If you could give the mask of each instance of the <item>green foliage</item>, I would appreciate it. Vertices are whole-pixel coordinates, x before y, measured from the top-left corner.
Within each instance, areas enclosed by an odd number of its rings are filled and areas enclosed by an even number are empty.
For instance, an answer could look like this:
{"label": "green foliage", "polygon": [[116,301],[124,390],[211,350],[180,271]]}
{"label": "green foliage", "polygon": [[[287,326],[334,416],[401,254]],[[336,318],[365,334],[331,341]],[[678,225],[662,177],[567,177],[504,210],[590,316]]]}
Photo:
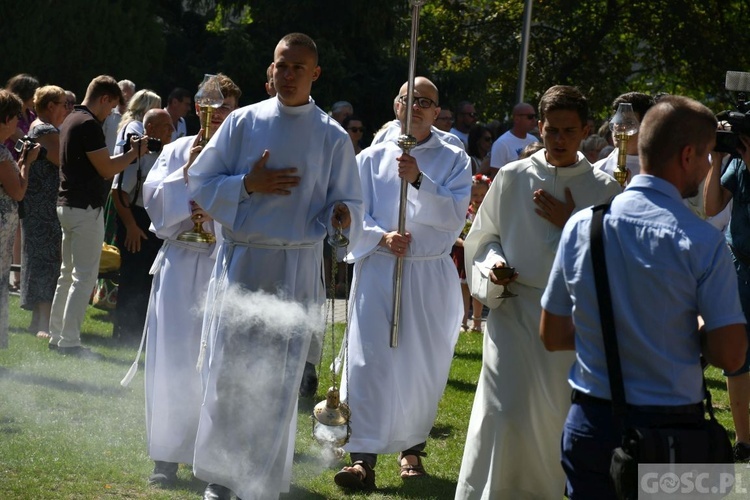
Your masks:
{"label": "green foliage", "polygon": [[[297,30],[311,35],[319,45],[322,75],[313,87],[313,97],[324,110],[337,100],[349,100],[372,132],[392,117],[391,102],[397,90],[407,77],[411,14],[408,0],[241,0],[112,0],[101,5],[87,0],[21,2],[0,0],[5,52],[0,64],[0,82],[21,71],[37,75],[43,83],[56,83],[81,95],[92,77],[105,73],[135,81],[139,88],[151,88],[165,96],[175,85],[194,89],[205,73],[225,72],[243,88],[242,105],[266,98],[263,82],[276,42],[285,34]],[[723,90],[725,71],[749,69],[750,54],[740,49],[748,44],[750,33],[745,26],[750,14],[750,3],[740,0],[536,0],[533,4],[525,99],[535,105],[549,85],[576,84],[588,95],[593,113],[599,118],[607,117],[612,99],[625,91],[681,93],[697,98],[717,111],[731,107],[733,95]],[[464,99],[474,101],[483,121],[504,117],[516,100],[524,2],[517,0],[429,0],[421,9],[417,72],[433,79],[440,89],[442,105],[451,106]]]}

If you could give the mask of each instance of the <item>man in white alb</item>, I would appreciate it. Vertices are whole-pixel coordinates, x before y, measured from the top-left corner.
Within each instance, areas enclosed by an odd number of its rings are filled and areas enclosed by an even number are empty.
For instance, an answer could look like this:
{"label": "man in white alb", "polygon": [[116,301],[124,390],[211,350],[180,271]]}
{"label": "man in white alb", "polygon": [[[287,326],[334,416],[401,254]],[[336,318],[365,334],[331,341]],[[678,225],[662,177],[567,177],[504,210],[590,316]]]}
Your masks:
{"label": "man in white alb", "polygon": [[306,34],[292,33],[281,39],[274,52],[273,75],[276,97],[239,109],[227,118],[188,171],[190,197],[221,225],[223,238],[207,297],[204,327],[208,351],[206,386],[195,447],[193,466],[196,477],[209,482],[204,498],[229,498],[229,489],[242,499],[273,499],[289,488],[296,423],[297,395],[312,335],[323,332],[322,308],[325,298],[322,273],[323,238],[341,224],[355,244],[362,213],[361,187],[352,144],[348,134],[310,98],[311,85],[321,75],[316,45]]}

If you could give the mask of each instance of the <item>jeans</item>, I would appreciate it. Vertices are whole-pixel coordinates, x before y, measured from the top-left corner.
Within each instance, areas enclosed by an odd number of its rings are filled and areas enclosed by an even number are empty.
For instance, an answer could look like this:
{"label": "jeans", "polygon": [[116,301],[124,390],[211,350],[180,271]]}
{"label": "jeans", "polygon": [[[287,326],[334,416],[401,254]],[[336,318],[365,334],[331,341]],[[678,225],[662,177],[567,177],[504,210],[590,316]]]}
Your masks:
{"label": "jeans", "polygon": [[[610,460],[613,450],[621,445],[622,426],[614,421],[611,405],[585,402],[574,402],[570,409],[564,426],[561,447],[561,463],[567,477],[567,492],[570,500],[603,500],[616,498],[614,485],[609,475]],[[700,422],[705,417],[701,414],[677,415],[630,410],[627,416],[628,425],[635,426],[668,425]]]}

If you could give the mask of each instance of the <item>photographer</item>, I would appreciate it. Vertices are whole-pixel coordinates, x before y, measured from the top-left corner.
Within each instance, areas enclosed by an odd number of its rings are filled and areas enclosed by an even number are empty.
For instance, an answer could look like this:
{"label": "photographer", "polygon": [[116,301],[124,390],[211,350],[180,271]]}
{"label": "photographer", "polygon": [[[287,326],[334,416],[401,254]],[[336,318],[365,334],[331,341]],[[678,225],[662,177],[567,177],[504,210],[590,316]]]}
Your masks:
{"label": "photographer", "polygon": [[29,142],[20,144],[20,152],[17,164],[9,150],[1,143],[11,137],[16,130],[18,119],[22,106],[20,99],[10,92],[5,90],[0,90],[0,348],[8,348],[8,310],[9,278],[10,267],[12,263],[14,240],[18,223],[18,202],[23,199],[27,189],[29,166],[37,157],[40,149],[38,145]]}
{"label": "photographer", "polygon": [[[726,239],[733,256],[741,305],[746,318],[750,319],[750,174],[747,167],[750,163],[750,137],[745,134],[735,134],[739,139],[736,151],[723,174],[721,168],[724,155],[717,153],[712,156],[712,164],[704,188],[704,204],[706,215],[711,216],[718,214],[732,201],[731,216],[728,229],[725,233]],[[739,370],[732,372],[723,372],[727,379],[727,386],[736,437],[736,442],[734,448],[735,462],[748,462],[750,458],[750,420],[748,412],[750,405],[750,351]],[[750,331],[746,327],[746,332],[750,339]],[[727,137],[727,133],[719,136]]]}
{"label": "photographer", "polygon": [[63,231],[62,264],[52,307],[50,321],[50,348],[64,354],[87,356],[91,352],[80,344],[80,331],[92,290],[97,278],[104,233],[103,208],[111,187],[111,178],[124,169],[139,156],[145,154],[147,138],[131,140],[131,151],[111,157],[106,145],[102,123],[109,115],[113,107],[122,101],[122,92],[113,77],[102,75],[93,79],[89,85],[81,105],[66,117],[60,128],[60,165],[61,179],[57,205],[57,214]]}
{"label": "photographer", "polygon": [[22,235],[22,258],[20,306],[33,312],[28,330],[42,339],[48,339],[50,311],[59,273],[62,234],[56,211],[57,199],[60,180],[59,128],[67,115],[66,96],[64,89],[54,85],[46,85],[37,89],[34,96],[34,106],[37,114],[28,131],[28,137],[42,146],[37,160],[30,165],[27,191],[23,202]]}
{"label": "photographer", "polygon": [[161,151],[161,147],[171,142],[173,127],[171,117],[167,111],[157,107],[146,112],[143,118],[143,129],[148,137],[148,153],[142,158],[128,166],[125,170],[114,178],[112,188],[112,197],[117,213],[117,232],[116,243],[121,255],[120,277],[118,285],[118,294],[113,331],[113,337],[123,340],[140,340],[146,315],[152,279],[149,271],[163,241],[149,231],[150,219],[144,207],[142,189],[143,183]]}

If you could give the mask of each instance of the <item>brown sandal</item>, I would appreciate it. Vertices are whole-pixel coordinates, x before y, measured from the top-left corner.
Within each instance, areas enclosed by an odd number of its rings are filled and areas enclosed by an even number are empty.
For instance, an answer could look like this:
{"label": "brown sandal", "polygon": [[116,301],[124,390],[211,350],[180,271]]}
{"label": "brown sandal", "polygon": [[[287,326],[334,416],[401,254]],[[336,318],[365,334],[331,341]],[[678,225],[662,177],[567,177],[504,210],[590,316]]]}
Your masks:
{"label": "brown sandal", "polygon": [[359,460],[354,462],[347,468],[352,470],[347,470],[344,468],[335,474],[334,481],[340,487],[352,490],[376,490],[375,479],[375,472],[371,466],[365,461]]}
{"label": "brown sandal", "polygon": [[[412,451],[407,451],[399,454],[398,458],[400,466],[400,477],[403,479],[409,479],[423,477],[427,475],[421,460],[421,457],[425,457],[428,455],[424,452]],[[414,456],[417,460],[417,464],[402,463],[403,459],[410,456]]]}

